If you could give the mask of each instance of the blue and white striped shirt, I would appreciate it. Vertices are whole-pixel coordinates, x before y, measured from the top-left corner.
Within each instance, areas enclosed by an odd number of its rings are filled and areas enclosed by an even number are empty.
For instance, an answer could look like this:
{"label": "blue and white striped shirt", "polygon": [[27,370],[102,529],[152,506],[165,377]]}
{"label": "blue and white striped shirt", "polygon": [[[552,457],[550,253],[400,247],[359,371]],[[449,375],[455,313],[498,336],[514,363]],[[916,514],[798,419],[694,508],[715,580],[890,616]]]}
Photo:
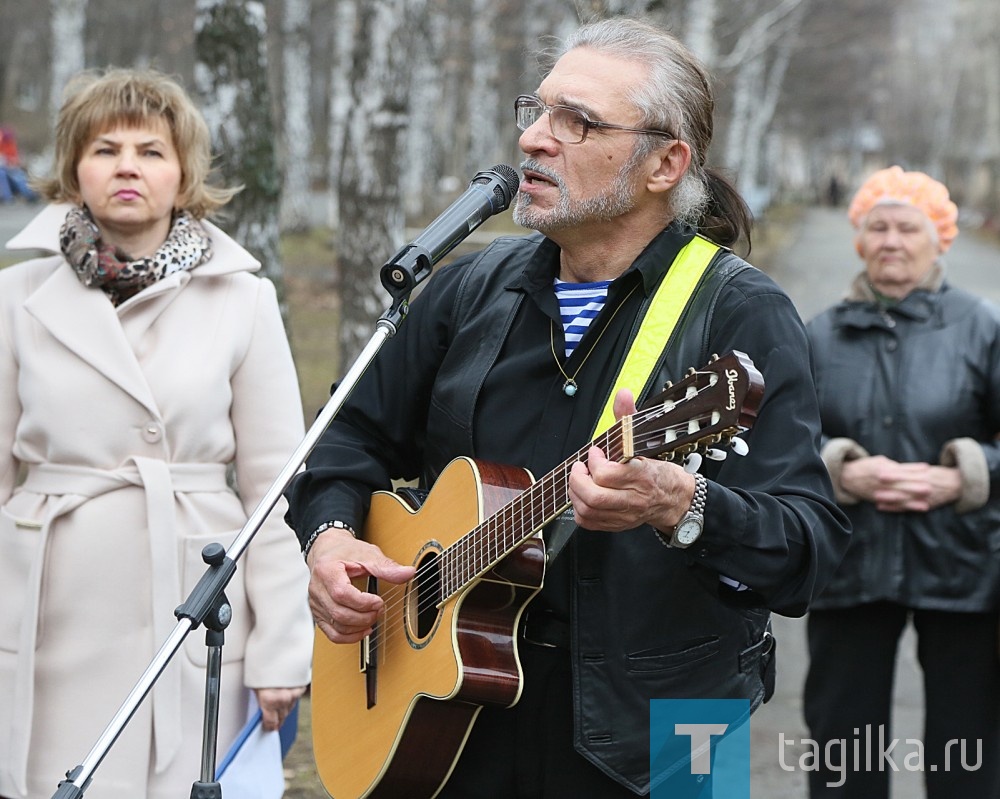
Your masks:
{"label": "blue and white striped shirt", "polygon": [[559,304],[565,339],[565,357],[569,358],[593,320],[603,308],[606,302],[610,280],[587,283],[570,283],[556,278],[554,282],[555,294]]}

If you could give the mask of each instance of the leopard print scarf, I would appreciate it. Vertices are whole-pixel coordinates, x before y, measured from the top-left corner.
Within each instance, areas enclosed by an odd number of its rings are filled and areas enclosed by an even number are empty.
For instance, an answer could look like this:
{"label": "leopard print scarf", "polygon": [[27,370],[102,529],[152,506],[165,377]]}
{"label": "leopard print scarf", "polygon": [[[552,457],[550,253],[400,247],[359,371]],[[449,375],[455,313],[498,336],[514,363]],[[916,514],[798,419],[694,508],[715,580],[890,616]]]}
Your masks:
{"label": "leopard print scarf", "polygon": [[180,270],[192,269],[208,260],[212,254],[208,233],[198,220],[185,211],[176,213],[167,239],[152,256],[136,260],[116,247],[102,242],[100,232],[89,211],[84,205],[70,210],[60,231],[61,251],[85,287],[100,287],[116,306],[165,276]]}

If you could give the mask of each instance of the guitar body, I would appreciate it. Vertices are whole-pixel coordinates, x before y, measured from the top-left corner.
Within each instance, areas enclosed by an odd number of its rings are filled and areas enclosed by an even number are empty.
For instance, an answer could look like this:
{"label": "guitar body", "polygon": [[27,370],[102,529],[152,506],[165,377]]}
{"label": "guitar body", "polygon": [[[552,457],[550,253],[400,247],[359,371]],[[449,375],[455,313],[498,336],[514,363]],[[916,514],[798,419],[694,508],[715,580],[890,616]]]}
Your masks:
{"label": "guitar body", "polygon": [[482,704],[509,707],[519,700],[523,678],[517,654],[516,629],[525,604],[540,590],[544,574],[544,545],[538,537],[531,537],[474,581],[442,602],[442,553],[533,483],[527,471],[459,458],[448,465],[421,507],[415,510],[394,492],[375,493],[363,536],[397,562],[417,566],[418,574],[407,586],[377,585],[387,610],[367,644],[332,644],[321,632],[316,632],[313,665],[312,710],[313,745],[321,782],[334,799],[361,797],[434,797],[450,775]]}

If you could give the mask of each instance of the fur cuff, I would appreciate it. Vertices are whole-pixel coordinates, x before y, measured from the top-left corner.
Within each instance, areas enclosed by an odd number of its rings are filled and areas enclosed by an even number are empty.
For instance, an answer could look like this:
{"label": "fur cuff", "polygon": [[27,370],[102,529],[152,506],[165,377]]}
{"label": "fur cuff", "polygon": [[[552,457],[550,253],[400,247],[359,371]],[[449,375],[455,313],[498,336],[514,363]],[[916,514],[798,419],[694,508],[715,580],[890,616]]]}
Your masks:
{"label": "fur cuff", "polygon": [[987,460],[979,443],[971,438],[958,438],[947,442],[942,449],[939,459],[940,465],[948,467],[958,467],[962,481],[962,489],[961,494],[955,504],[955,511],[960,514],[975,510],[985,505],[989,498],[990,482]]}
{"label": "fur cuff", "polygon": [[821,456],[827,466],[833,485],[835,498],[840,505],[852,505],[860,502],[860,498],[846,491],[841,484],[841,475],[844,462],[855,460],[870,455],[867,451],[856,442],[848,438],[831,438],[821,450]]}

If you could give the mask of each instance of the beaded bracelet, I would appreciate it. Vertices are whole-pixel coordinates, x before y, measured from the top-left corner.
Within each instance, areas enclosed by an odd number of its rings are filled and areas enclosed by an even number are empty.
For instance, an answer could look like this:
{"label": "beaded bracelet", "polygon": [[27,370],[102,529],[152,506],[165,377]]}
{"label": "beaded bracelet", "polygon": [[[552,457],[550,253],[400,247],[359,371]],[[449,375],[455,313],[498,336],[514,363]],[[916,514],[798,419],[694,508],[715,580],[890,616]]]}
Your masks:
{"label": "beaded bracelet", "polygon": [[307,558],[312,547],[320,534],[330,529],[341,529],[345,530],[352,535],[352,537],[357,538],[357,533],[351,526],[341,521],[328,521],[317,527],[303,546],[302,551],[303,557]]}

